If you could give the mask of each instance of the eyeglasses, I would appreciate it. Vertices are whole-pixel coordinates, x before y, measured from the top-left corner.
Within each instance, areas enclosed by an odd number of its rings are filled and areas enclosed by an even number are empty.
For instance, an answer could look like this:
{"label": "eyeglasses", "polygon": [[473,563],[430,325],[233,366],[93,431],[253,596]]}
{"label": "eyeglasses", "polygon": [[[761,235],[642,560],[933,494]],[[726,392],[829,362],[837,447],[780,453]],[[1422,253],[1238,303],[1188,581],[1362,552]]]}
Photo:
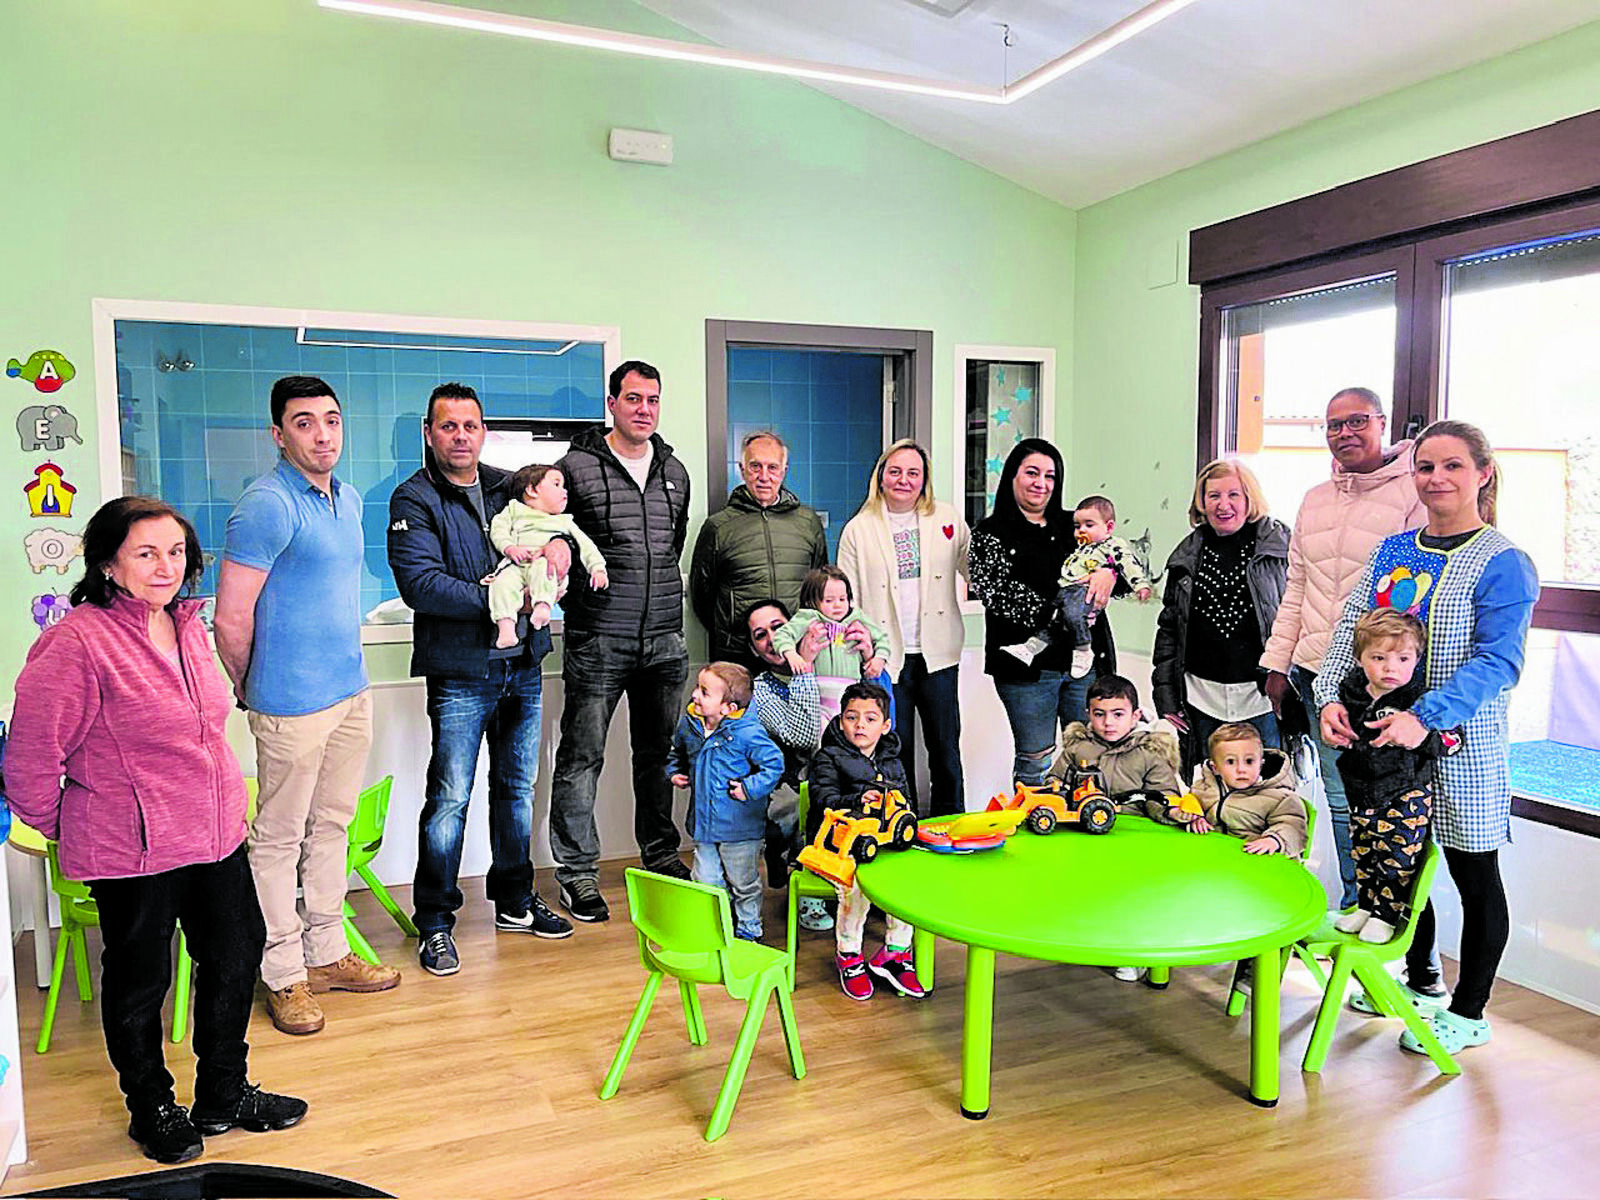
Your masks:
{"label": "eyeglasses", "polygon": [[1384,420],[1383,414],[1359,414],[1343,419],[1329,419],[1325,421],[1325,430],[1329,435],[1337,434],[1342,430],[1347,429],[1352,432],[1359,432],[1363,430],[1374,420]]}

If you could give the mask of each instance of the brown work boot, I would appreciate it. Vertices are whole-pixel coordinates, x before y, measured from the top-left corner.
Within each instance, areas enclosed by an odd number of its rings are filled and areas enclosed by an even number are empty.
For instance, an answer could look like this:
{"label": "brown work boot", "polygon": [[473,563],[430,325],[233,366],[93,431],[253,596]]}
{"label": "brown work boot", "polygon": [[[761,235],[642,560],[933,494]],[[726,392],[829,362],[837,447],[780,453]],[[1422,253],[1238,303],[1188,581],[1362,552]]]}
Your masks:
{"label": "brown work boot", "polygon": [[327,965],[309,967],[307,973],[310,990],[319,994],[337,990],[363,993],[388,990],[400,984],[400,972],[393,967],[371,964],[351,952],[336,961]]}
{"label": "brown work boot", "polygon": [[280,990],[268,990],[268,1010],[275,1027],[286,1034],[297,1035],[309,1035],[322,1030],[325,1023],[323,1012],[307,981],[297,981]]}

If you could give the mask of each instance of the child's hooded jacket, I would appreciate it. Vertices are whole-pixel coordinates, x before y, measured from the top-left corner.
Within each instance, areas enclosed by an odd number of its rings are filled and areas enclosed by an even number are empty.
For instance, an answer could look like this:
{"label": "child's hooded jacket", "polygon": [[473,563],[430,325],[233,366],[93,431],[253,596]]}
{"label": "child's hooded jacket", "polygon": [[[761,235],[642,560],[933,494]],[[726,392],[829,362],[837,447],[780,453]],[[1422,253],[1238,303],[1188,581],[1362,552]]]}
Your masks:
{"label": "child's hooded jacket", "polygon": [[[685,774],[690,777],[692,797],[688,828],[695,842],[708,843],[759,841],[764,835],[769,796],[783,773],[783,755],[765,731],[754,711],[748,707],[729,713],[710,733],[692,701],[675,730],[666,775]],[[746,800],[741,802],[729,794],[729,784],[737,780],[742,782]]]}

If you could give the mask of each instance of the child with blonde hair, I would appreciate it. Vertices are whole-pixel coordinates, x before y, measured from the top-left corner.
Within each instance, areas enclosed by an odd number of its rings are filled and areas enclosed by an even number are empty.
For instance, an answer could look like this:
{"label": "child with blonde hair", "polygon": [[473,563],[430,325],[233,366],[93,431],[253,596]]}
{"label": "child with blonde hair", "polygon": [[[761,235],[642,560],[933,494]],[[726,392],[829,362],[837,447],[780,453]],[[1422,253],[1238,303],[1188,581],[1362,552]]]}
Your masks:
{"label": "child with blonde hair", "polygon": [[1416,669],[1426,648],[1426,628],[1416,616],[1390,608],[1378,608],[1364,614],[1355,625],[1353,640],[1357,664],[1340,680],[1339,701],[1345,705],[1356,739],[1335,761],[1349,800],[1358,907],[1334,921],[1341,932],[1357,932],[1362,942],[1388,942],[1409,913],[1412,885],[1431,831],[1435,768],[1438,758],[1456,753],[1463,743],[1462,730],[1431,730],[1419,746],[1410,750],[1398,744],[1375,745],[1374,721],[1412,708],[1422,697],[1426,688]]}
{"label": "child with blonde hair", "polygon": [[672,785],[693,791],[688,823],[694,843],[693,879],[727,889],[732,897],[736,937],[758,942],[763,934],[761,903],[763,888],[758,869],[764,843],[768,799],[783,774],[783,756],[750,706],[752,683],[748,670],[737,664],[717,661],[699,671],[691,699],[673,737],[667,770]]}

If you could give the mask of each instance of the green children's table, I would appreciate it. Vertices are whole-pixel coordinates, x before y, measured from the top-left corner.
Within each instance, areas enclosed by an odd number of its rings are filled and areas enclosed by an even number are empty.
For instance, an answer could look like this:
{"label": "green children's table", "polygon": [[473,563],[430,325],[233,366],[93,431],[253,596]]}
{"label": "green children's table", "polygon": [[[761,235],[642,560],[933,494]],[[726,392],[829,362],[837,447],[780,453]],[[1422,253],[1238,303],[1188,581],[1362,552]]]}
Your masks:
{"label": "green children's table", "polygon": [[1256,959],[1251,1008],[1250,1098],[1260,1106],[1274,1106],[1278,1097],[1280,951],[1317,927],[1328,907],[1321,884],[1301,863],[1278,855],[1247,855],[1239,839],[1216,832],[1201,836],[1122,814],[1109,834],[1096,836],[1065,827],[1043,837],[1021,829],[998,849],[964,855],[936,854],[916,848],[880,855],[857,874],[870,901],[913,924],[922,938],[933,934],[968,946],[962,1054],[961,1112],[973,1120],[987,1116],[990,1104],[990,1073],[996,953],[1081,965],[1173,967]]}

